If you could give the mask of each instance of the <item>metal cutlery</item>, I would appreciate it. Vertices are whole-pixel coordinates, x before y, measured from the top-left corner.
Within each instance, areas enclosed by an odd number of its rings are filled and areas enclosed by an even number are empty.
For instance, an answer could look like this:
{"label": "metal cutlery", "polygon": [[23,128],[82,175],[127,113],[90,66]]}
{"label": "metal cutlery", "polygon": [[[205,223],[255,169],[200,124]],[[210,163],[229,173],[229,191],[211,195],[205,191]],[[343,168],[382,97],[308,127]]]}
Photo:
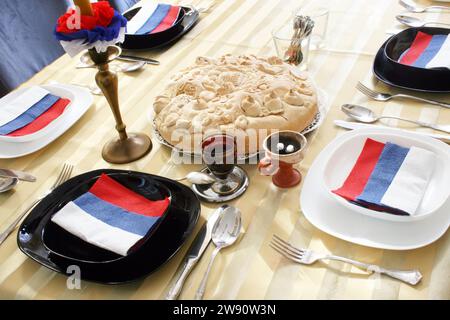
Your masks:
{"label": "metal cutlery", "polygon": [[116,59],[124,61],[141,62],[145,62],[146,64],[159,65],[160,63],[160,62],[154,59],[136,56],[130,55],[122,54]]}
{"label": "metal cutlery", "polygon": [[36,181],[36,177],[28,173],[22,171],[10,169],[1,169],[0,167],[0,177],[7,178],[16,178],[21,181],[34,182]]}
{"label": "metal cutlery", "polygon": [[[370,124],[361,123],[341,120],[334,120],[334,124],[339,127],[352,130],[357,129],[372,128],[381,129],[386,128],[385,126]],[[450,135],[431,133],[416,131],[406,130],[398,128],[394,128],[390,127],[390,129],[402,131],[433,138],[438,139],[444,142],[449,143],[450,143]]]}
{"label": "metal cutlery", "polygon": [[[75,83],[71,83],[71,85],[72,85],[84,88],[88,90],[89,90],[90,93],[96,95],[103,95],[100,88],[98,86],[94,85],[86,85]],[[51,85],[59,85],[63,83],[61,83],[57,81],[52,80],[48,82]]]}
{"label": "metal cutlery", "polygon": [[73,166],[69,164],[64,164],[57,178],[52,186],[41,196],[32,202],[0,235],[0,246],[4,242],[9,235],[13,232],[16,227],[27,213],[36,205],[49,194],[57,187],[69,179],[71,175],[73,170]]}
{"label": "metal cutlery", "polygon": [[6,178],[0,177],[0,193],[2,193],[8,191],[12,189],[17,185],[19,179],[11,177]]}
{"label": "metal cutlery", "polygon": [[186,180],[193,184],[210,184],[216,182],[217,180],[218,179],[213,176],[202,172],[189,172],[185,177],[177,179],[173,179],[176,181],[181,181]]}
{"label": "metal cutlery", "polygon": [[391,94],[378,92],[371,89],[367,87],[360,82],[359,81],[356,87],[360,92],[361,92],[374,100],[381,101],[387,101],[391,99],[399,98],[403,98],[408,99],[424,102],[435,105],[441,106],[446,108],[450,108],[450,103],[448,103],[432,100],[422,98],[410,95],[402,94]]}
{"label": "metal cutlery", "polygon": [[[137,71],[143,68],[146,64],[146,62],[142,61],[135,61],[131,62],[116,64],[111,65],[111,70],[118,72],[127,73]],[[75,67],[78,69],[91,68],[95,68],[95,66],[83,64],[84,63],[81,63]]]}
{"label": "metal cutlery", "polygon": [[398,21],[403,24],[410,27],[422,27],[428,25],[439,25],[450,26],[450,24],[448,23],[436,22],[438,21],[433,22],[429,21],[429,22],[424,21],[418,18],[404,15],[397,15],[396,17],[397,21]]}
{"label": "metal cutlery", "polygon": [[450,134],[450,129],[447,129],[440,125],[428,123],[421,121],[415,120],[394,116],[377,116],[373,111],[368,108],[362,106],[350,104],[345,104],[341,106],[341,110],[347,115],[352,118],[358,121],[366,123],[372,123],[376,122],[381,119],[395,119],[404,121],[416,124],[420,126],[430,128]]}
{"label": "metal cutlery", "polygon": [[213,228],[217,221],[226,210],[230,210],[231,207],[227,205],[223,205],[212,213],[206,222],[202,227],[193,241],[184,258],[182,263],[178,269],[168,292],[166,296],[166,300],[173,300],[177,299],[181,291],[185,281],[194,267],[197,263],[210,242]]}
{"label": "metal cutlery", "polygon": [[102,96],[103,94],[100,88],[96,85],[86,85],[74,83],[70,83],[73,85],[81,87],[88,89],[91,94]]}
{"label": "metal cutlery", "polygon": [[189,15],[193,14],[194,11],[196,11],[199,13],[208,13],[215,5],[216,4],[215,1],[212,1],[205,6],[199,6],[197,7],[191,4],[187,4],[183,5],[189,7],[193,9],[186,14]]}
{"label": "metal cutlery", "polygon": [[214,227],[212,233],[212,240],[216,247],[213,252],[210,259],[206,272],[197,291],[195,297],[197,301],[203,299],[204,294],[206,287],[208,277],[215,259],[220,250],[226,247],[230,246],[235,243],[240,233],[241,227],[241,215],[240,211],[236,208],[232,208],[230,207],[227,211],[226,209],[220,218],[219,218]]}
{"label": "metal cutlery", "polygon": [[274,235],[270,244],[272,248],[285,257],[295,262],[302,264],[309,265],[321,260],[334,260],[348,263],[365,270],[369,272],[374,272],[386,275],[390,277],[412,285],[415,285],[420,282],[422,275],[418,270],[395,270],[383,268],[379,266],[365,263],[343,257],[330,254],[326,254],[318,253],[312,250],[296,248],[276,235]]}
{"label": "metal cutlery", "polygon": [[431,6],[421,6],[415,3],[414,1],[410,0],[400,0],[399,3],[401,5],[409,11],[416,13],[422,13],[427,11],[444,10],[450,10],[450,7],[446,6],[435,6],[437,5]]}

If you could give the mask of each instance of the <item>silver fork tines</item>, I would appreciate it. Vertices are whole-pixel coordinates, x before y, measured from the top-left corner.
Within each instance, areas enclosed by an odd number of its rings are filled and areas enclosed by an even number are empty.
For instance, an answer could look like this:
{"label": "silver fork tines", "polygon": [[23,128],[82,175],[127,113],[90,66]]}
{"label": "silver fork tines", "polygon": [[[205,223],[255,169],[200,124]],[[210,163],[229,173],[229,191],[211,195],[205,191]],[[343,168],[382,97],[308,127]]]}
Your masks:
{"label": "silver fork tines", "polygon": [[272,248],[273,248],[282,254],[290,259],[297,259],[295,260],[302,259],[302,258],[304,254],[305,250],[296,248],[291,245],[290,244],[279,237],[275,235],[274,235],[270,244]]}
{"label": "silver fork tines", "polygon": [[391,277],[413,285],[417,284],[421,280],[422,276],[418,270],[395,270],[387,269],[374,265],[364,263],[354,260],[329,254],[323,254],[317,253],[311,250],[297,248],[274,234],[273,237],[269,245],[280,254],[289,259],[295,262],[308,265],[322,259],[335,260],[351,264],[370,272],[376,272],[381,274],[385,274]]}
{"label": "silver fork tines", "polygon": [[74,167],[70,164],[65,163],[53,185],[40,197],[34,201],[6,228],[4,232],[0,234],[0,246],[13,231],[27,213],[37,204],[49,194],[57,187],[69,179],[71,175]]}
{"label": "silver fork tines", "polygon": [[387,94],[377,92],[367,87],[360,82],[358,82],[356,88],[361,92],[367,96],[374,99],[374,100],[378,100],[382,99],[383,102],[389,98],[385,95]]}
{"label": "silver fork tines", "polygon": [[403,94],[391,94],[379,92],[373,90],[367,87],[359,81],[355,87],[362,93],[376,101],[387,101],[391,99],[400,98],[409,99],[417,101],[424,102],[431,104],[436,105],[447,108],[450,108],[450,103],[433,100],[422,98],[415,96]]}

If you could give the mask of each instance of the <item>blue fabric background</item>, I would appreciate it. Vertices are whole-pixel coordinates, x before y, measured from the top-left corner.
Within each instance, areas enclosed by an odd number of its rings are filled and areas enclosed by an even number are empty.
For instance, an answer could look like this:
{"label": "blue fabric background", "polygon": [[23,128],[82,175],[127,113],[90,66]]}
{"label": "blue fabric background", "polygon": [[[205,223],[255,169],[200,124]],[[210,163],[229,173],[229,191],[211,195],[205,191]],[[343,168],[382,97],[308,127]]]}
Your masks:
{"label": "blue fabric background", "polygon": [[110,4],[118,11],[121,13],[125,11],[132,6],[138,2],[140,1],[138,0],[109,0]]}
{"label": "blue fabric background", "polygon": [[[44,67],[52,62],[64,53],[63,49],[55,38],[53,31],[58,17],[64,13],[71,2],[70,0],[1,0],[2,8],[0,11],[0,48],[1,52],[0,67],[0,97],[4,95],[28,79]],[[135,0],[110,0],[110,2],[120,13],[139,1]]]}

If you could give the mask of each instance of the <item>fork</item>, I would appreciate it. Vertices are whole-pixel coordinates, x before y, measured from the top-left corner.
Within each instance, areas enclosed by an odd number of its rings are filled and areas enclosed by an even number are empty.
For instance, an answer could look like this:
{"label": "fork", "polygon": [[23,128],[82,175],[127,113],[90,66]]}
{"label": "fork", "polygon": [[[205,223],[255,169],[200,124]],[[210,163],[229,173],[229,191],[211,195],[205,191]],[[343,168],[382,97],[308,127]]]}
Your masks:
{"label": "fork", "polygon": [[375,91],[367,87],[363,84],[360,81],[356,86],[357,89],[364,94],[369,97],[375,100],[380,101],[387,101],[391,99],[398,98],[405,98],[428,103],[435,105],[441,106],[446,108],[450,108],[450,103],[441,102],[433,100],[426,99],[415,96],[403,94],[396,94],[392,95],[387,93],[383,93]]}
{"label": "fork", "polygon": [[4,232],[0,234],[0,245],[5,241],[7,237],[11,234],[22,219],[30,210],[49,194],[57,187],[69,179],[71,175],[73,170],[73,166],[69,164],[65,163],[53,185],[41,196],[34,201],[14,220],[7,228]]}
{"label": "fork", "polygon": [[[191,4],[186,4],[185,6],[191,7],[195,9],[198,13],[208,13],[215,5],[216,4],[215,1],[211,1],[205,6],[201,6],[197,7]],[[194,11],[192,10],[187,14],[189,15],[193,14]],[[201,4],[204,2],[202,1],[199,3]]]}
{"label": "fork", "polygon": [[309,265],[314,263],[317,261],[325,259],[332,260],[336,260],[354,265],[369,272],[374,272],[387,275],[391,277],[413,285],[416,285],[422,279],[422,274],[417,270],[396,270],[386,269],[376,265],[368,264],[342,257],[329,254],[325,254],[317,253],[311,250],[296,248],[276,235],[273,236],[270,246],[275,250],[285,257],[297,263]]}

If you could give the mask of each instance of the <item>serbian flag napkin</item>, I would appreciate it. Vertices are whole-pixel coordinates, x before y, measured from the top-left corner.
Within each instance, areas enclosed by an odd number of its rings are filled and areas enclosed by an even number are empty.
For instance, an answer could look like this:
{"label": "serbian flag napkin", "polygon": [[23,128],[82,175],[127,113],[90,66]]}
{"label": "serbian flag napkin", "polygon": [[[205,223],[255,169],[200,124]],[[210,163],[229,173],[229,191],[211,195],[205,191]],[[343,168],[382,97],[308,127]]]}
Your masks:
{"label": "serbian flag napkin", "polygon": [[9,136],[21,136],[30,134],[38,131],[45,127],[61,115],[70,103],[70,100],[61,98],[52,94],[41,87],[36,86],[27,89],[20,95],[10,102],[4,103],[0,103],[0,135]]}
{"label": "serbian flag napkin", "polygon": [[373,210],[382,211],[403,215],[414,215],[417,211],[430,180],[435,164],[435,154],[427,150],[417,147],[405,148],[393,143],[388,142],[385,144],[371,139],[367,139],[359,156],[349,175],[341,187],[332,191],[349,201]]}
{"label": "serbian flag napkin", "polygon": [[422,32],[418,32],[410,48],[405,51],[399,58],[400,63],[416,67],[425,68],[437,68],[441,67],[450,68],[450,36],[446,35],[432,35]]}
{"label": "serbian flag napkin", "polygon": [[68,203],[50,219],[54,222],[72,234],[89,243],[124,256],[154,227],[164,214],[169,204],[169,197],[162,200],[152,201],[130,190],[103,173],[87,193]]}
{"label": "serbian flag napkin", "polygon": [[180,7],[167,4],[159,4],[151,1],[147,1],[138,12],[127,24],[127,33],[140,35],[145,34],[152,34],[166,30],[175,24],[180,12]]}

